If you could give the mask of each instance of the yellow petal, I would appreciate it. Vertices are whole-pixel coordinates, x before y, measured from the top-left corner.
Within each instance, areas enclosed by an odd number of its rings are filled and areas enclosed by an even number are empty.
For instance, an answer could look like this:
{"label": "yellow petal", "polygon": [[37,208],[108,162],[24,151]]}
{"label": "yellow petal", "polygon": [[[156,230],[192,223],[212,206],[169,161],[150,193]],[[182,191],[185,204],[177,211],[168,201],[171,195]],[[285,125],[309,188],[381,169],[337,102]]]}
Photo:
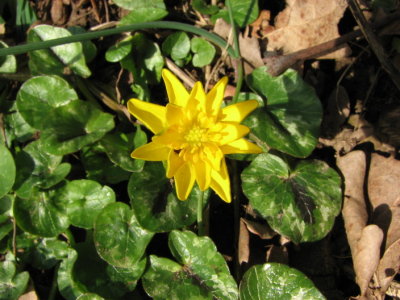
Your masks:
{"label": "yellow petal", "polygon": [[248,114],[258,107],[258,102],[255,100],[250,100],[242,102],[241,102],[231,105],[228,106],[222,109],[222,117],[219,121],[230,122],[235,122],[239,123],[244,119],[246,118]]}
{"label": "yellow petal", "polygon": [[222,102],[224,97],[225,90],[228,82],[228,77],[223,77],[223,78],[216,83],[216,84],[207,95],[207,100],[206,98],[207,104],[206,112],[212,115],[217,115],[221,107]]}
{"label": "yellow petal", "polygon": [[193,187],[195,180],[195,176],[190,167],[187,163],[184,163],[175,174],[174,178],[175,180],[175,184],[177,196],[179,200],[186,200],[190,193]]}
{"label": "yellow petal", "polygon": [[160,161],[167,160],[169,155],[169,152],[173,150],[161,144],[150,142],[150,143],[143,145],[136,149],[131,153],[131,157],[137,159],[139,159],[151,161]]}
{"label": "yellow petal", "polygon": [[168,178],[172,178],[175,174],[178,169],[182,166],[184,162],[182,158],[174,151],[170,151],[168,159],[167,170],[166,175]]}
{"label": "yellow petal", "polygon": [[187,104],[185,108],[185,111],[190,119],[192,119],[196,116],[197,116],[199,111],[203,111],[205,110],[206,100],[206,96],[202,83],[198,81],[199,82],[196,82],[189,96]]}
{"label": "yellow petal", "polygon": [[183,84],[179,81],[175,75],[168,70],[163,68],[162,72],[162,76],[166,87],[169,100],[169,102],[175,104],[179,106],[184,107],[186,106],[189,95],[189,94]]}
{"label": "yellow petal", "polygon": [[263,151],[260,147],[255,144],[250,142],[247,140],[243,138],[242,138],[231,142],[231,143],[220,146],[220,148],[224,154],[243,153],[262,153]]}
{"label": "yellow petal", "polygon": [[193,165],[195,173],[197,184],[198,182],[199,187],[202,191],[206,190],[210,185],[211,179],[211,167],[207,162],[201,161],[199,161]]}
{"label": "yellow petal", "polygon": [[213,131],[213,135],[212,137],[213,141],[219,144],[220,145],[224,145],[232,142],[243,137],[244,136],[248,134],[250,130],[247,126],[239,124],[229,123],[218,123]]}
{"label": "yellow petal", "polygon": [[213,170],[211,172],[211,181],[210,186],[218,195],[222,200],[228,203],[232,202],[231,201],[231,196],[230,181],[225,160],[223,160],[221,167],[219,171]]}
{"label": "yellow petal", "polygon": [[143,101],[136,99],[130,99],[128,103],[128,111],[139,120],[150,130],[155,134],[157,134],[163,131],[166,123],[166,108],[163,106]]}
{"label": "yellow petal", "polygon": [[180,106],[170,103],[166,105],[166,117],[168,125],[170,126],[174,124],[177,124],[182,121],[184,117],[184,113],[182,108]]}

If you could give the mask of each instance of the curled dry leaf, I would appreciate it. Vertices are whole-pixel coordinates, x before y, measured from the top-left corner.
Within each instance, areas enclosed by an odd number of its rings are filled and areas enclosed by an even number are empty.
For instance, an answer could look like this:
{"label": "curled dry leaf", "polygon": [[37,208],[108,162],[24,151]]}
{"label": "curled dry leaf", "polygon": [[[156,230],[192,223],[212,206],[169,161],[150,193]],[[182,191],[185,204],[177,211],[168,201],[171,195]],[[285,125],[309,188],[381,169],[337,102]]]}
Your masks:
{"label": "curled dry leaf", "polygon": [[378,266],[380,258],[380,249],[383,238],[383,232],[378,226],[374,225],[367,225],[362,231],[361,237],[356,246],[355,251],[353,255],[353,262],[356,275],[356,281],[360,288],[361,295],[365,295],[367,291],[369,283],[375,271]]}
{"label": "curled dry leaf", "polygon": [[346,230],[347,237],[353,256],[354,256],[357,248],[357,244],[361,237],[363,228],[366,226],[368,218],[364,194],[364,181],[366,170],[366,157],[363,151],[358,150],[337,158],[337,164],[341,171],[344,177],[345,187],[343,208],[342,212]]}
{"label": "curled dry leaf", "polygon": [[245,225],[246,226],[248,231],[258,236],[262,239],[270,239],[274,237],[274,236],[278,234],[266,224],[262,224],[258,222],[253,221],[242,218],[241,220]]}
{"label": "curled dry leaf", "polygon": [[400,240],[398,240],[391,244],[389,248],[385,252],[385,253],[380,262],[377,269],[377,275],[379,283],[380,289],[381,294],[384,295],[389,287],[389,286],[395,275],[399,272],[400,268]]}
{"label": "curled dry leaf", "polygon": [[[331,1],[319,0],[287,0],[287,6],[277,17],[275,21],[275,30],[267,34],[268,42],[268,51],[282,50],[284,54],[290,53],[310,47],[339,37],[338,26],[339,21],[342,17],[344,12],[347,7],[347,2],[344,0]],[[329,54],[330,55],[323,58],[337,59],[347,56],[349,52],[349,48],[343,48]]]}
{"label": "curled dry leaf", "polygon": [[371,204],[374,210],[373,215],[373,221],[385,231],[386,235],[386,249],[392,245],[396,241],[400,239],[400,166],[400,161],[391,156],[386,157],[375,153],[371,155],[371,161],[368,182],[368,192]]}
{"label": "curled dry leaf", "polygon": [[238,246],[238,260],[239,264],[246,263],[250,262],[249,261],[250,253],[250,246],[249,248],[250,238],[249,233],[245,224],[242,217],[240,221],[240,228]]}

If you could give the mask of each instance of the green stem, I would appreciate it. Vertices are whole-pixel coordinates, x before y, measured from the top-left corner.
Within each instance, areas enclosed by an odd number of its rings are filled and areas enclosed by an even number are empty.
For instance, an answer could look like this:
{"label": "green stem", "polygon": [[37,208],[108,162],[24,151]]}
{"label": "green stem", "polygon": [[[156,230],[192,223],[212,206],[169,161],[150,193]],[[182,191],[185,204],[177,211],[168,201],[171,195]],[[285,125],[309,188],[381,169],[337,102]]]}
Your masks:
{"label": "green stem", "polygon": [[203,219],[203,215],[204,209],[203,210],[204,195],[204,191],[201,191],[200,194],[199,198],[198,196],[197,215],[197,216],[198,236],[204,236],[205,234],[205,224]]}
{"label": "green stem", "polygon": [[127,32],[145,29],[166,29],[181,30],[202,36],[225,50],[225,47],[232,58],[237,58],[236,53],[227,43],[225,40],[218,36],[201,28],[195,27],[195,26],[178,22],[164,21],[156,21],[154,22],[149,22],[133,24],[121,26],[115,28],[88,32],[74,35],[40,42],[36,42],[0,49],[0,56],[22,54],[31,51],[49,48],[55,46],[75,42],[79,42],[122,33]]}
{"label": "green stem", "polygon": [[238,98],[243,83],[244,75],[243,68],[243,64],[240,53],[240,49],[238,35],[237,28],[236,24],[234,20],[232,8],[230,2],[230,0],[226,0],[226,5],[228,10],[230,23],[232,28],[233,40],[234,47],[233,48],[234,56],[230,55],[234,60],[236,62],[237,72],[237,79],[235,93],[233,98],[233,102],[236,102]]}

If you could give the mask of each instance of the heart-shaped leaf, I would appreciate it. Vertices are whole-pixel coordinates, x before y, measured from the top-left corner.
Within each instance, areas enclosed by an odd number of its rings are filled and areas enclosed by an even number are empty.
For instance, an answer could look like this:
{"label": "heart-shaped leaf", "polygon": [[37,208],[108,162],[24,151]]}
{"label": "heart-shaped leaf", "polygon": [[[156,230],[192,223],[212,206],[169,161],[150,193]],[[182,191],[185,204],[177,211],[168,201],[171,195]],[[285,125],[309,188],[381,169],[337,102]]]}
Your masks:
{"label": "heart-shaped leaf", "polygon": [[94,229],[94,238],[97,251],[102,259],[114,266],[124,268],[131,268],[135,266],[142,257],[148,244],[153,236],[152,233],[140,227],[132,210],[125,204],[121,202],[116,202],[108,205],[99,213],[96,219]]}
{"label": "heart-shaped leaf", "polygon": [[254,70],[248,77],[248,83],[250,87],[260,95],[268,100],[266,107],[262,107],[252,113],[243,123],[247,125],[252,129],[252,133],[259,139],[264,142],[270,147],[296,157],[307,157],[314,149],[317,143],[319,134],[319,129],[322,116],[322,109],[321,104],[313,88],[306,84],[294,70],[289,70],[277,77],[273,77],[266,71],[266,67],[261,67]]}
{"label": "heart-shaped leaf", "polygon": [[187,33],[183,32],[177,32],[168,36],[165,40],[162,45],[162,49],[165,54],[170,55],[172,59],[176,61],[177,60],[183,59],[187,57],[190,51],[191,46],[189,37]]}
{"label": "heart-shaped leaf", "polygon": [[[66,72],[65,68],[68,68],[78,75],[86,78],[90,76],[91,72],[86,64],[83,52],[82,44],[78,42],[51,47],[50,49],[35,50],[29,53],[30,57],[30,68],[34,73],[43,74],[55,74],[62,75]],[[58,38],[67,37],[73,35],[66,29],[48,25],[38,25],[29,31],[28,36],[28,42],[39,42]]]}
{"label": "heart-shaped leaf", "polygon": [[271,227],[279,233],[289,238],[296,243],[321,240],[331,229],[335,218],[340,212],[342,196],[341,189],[341,177],[325,163],[320,161],[300,161],[292,170],[284,160],[273,154],[261,154],[242,173],[243,191],[249,199],[253,209],[266,219]]}
{"label": "heart-shaped leaf", "polygon": [[213,61],[216,51],[214,46],[207,41],[201,38],[196,37],[191,39],[191,49],[194,54],[192,62],[194,67],[203,67],[209,64]]}
{"label": "heart-shaped leaf", "polygon": [[18,110],[27,123],[33,127],[39,129],[45,129],[47,125],[44,123],[44,119],[49,115],[50,115],[55,108],[65,105],[74,100],[79,99],[74,89],[70,87],[69,83],[60,77],[56,76],[38,76],[40,77],[35,77],[28,80],[22,85],[17,94],[17,104]]}
{"label": "heart-shaped leaf", "polygon": [[169,179],[165,177],[165,170],[162,164],[158,162],[146,162],[145,166],[142,172],[132,174],[128,184],[128,191],[131,201],[131,205],[140,224],[145,228],[154,232],[165,232],[191,225],[196,219],[197,205],[197,200],[201,193],[197,187],[193,189],[189,197],[186,201],[182,201],[178,200]]}
{"label": "heart-shaped leaf", "polygon": [[57,191],[57,196],[55,199],[55,203],[59,208],[61,212],[67,215],[72,225],[87,229],[93,228],[94,222],[95,219],[100,212],[107,204],[115,202],[115,193],[110,187],[101,185],[95,181],[81,179],[83,180],[77,180],[71,181]]}
{"label": "heart-shaped leaf", "polygon": [[282,264],[274,263],[269,263],[262,265],[257,265],[250,268],[244,275],[240,285],[240,300],[267,299],[274,299],[278,300],[295,299],[319,299],[323,300],[325,298],[314,285],[312,281],[307,278],[304,274],[297,270]]}
{"label": "heart-shaped leaf", "polygon": [[18,273],[14,262],[9,260],[4,261],[0,262],[0,299],[14,300],[18,299],[22,295],[26,288],[29,280],[29,273],[25,271],[25,272]]}
{"label": "heart-shaped leaf", "polygon": [[43,122],[46,126],[42,133],[41,137],[44,148],[46,151],[55,155],[63,155],[75,152],[87,145],[100,139],[109,131],[114,127],[113,116],[100,110],[87,102],[76,100],[55,109],[52,112]]}

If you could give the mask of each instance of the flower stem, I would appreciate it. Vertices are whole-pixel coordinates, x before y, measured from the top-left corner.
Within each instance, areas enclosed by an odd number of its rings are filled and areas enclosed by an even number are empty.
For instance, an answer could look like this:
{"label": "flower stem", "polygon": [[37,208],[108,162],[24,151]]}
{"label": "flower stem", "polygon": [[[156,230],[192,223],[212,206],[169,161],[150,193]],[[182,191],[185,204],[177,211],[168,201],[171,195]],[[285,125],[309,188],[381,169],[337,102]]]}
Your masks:
{"label": "flower stem", "polygon": [[49,40],[38,42],[34,42],[16,46],[0,49],[0,56],[13,55],[21,54],[36,50],[44,49],[64,44],[84,41],[117,34],[139,30],[160,28],[165,29],[181,30],[202,36],[220,47],[227,50],[229,55],[233,58],[237,58],[235,53],[225,40],[218,36],[201,28],[195,27],[195,26],[178,22],[164,21],[156,21],[154,22],[149,22],[139,23],[121,26],[114,28],[96,31],[92,31],[65,37]]}
{"label": "flower stem", "polygon": [[203,210],[204,195],[204,191],[201,191],[200,194],[199,198],[198,196],[197,215],[197,220],[198,232],[198,236],[204,236],[205,234],[205,224],[203,218],[204,208]]}

